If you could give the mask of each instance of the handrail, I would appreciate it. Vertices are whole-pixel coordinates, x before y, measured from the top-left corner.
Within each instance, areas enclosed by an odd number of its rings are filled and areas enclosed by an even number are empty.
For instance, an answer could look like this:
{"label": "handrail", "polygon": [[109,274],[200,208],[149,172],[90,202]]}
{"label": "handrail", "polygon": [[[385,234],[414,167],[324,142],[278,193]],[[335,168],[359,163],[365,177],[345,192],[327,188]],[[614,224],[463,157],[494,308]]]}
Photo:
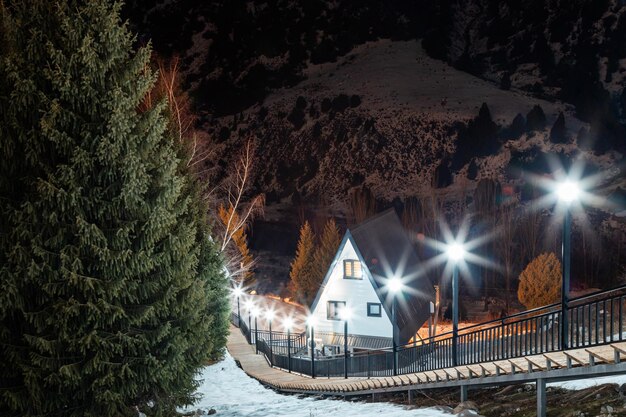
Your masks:
{"label": "handrail", "polygon": [[[459,352],[455,358],[459,365],[475,364],[483,361],[509,359],[527,355],[558,351],[565,347],[595,346],[623,340],[626,327],[626,318],[623,313],[626,309],[626,284],[608,290],[598,291],[571,300],[566,311],[571,318],[572,328],[567,345],[561,341],[559,323],[563,315],[558,303],[521,312],[503,318],[476,324],[459,329]],[[289,363],[284,352],[285,332],[271,332],[275,337],[271,345],[265,339],[270,331],[258,329],[257,349],[264,354],[272,366],[285,367],[307,374],[310,370],[319,376],[341,376],[348,360],[351,376],[390,376],[393,347],[388,347],[337,355],[315,356],[315,362],[307,355],[291,356]],[[403,373],[438,369],[452,365],[452,331],[421,339],[420,345],[411,343],[398,347],[394,355],[401,355],[398,372]],[[302,340],[307,334],[303,332],[289,335],[298,343],[291,348],[301,349],[307,345]],[[241,331],[252,335],[252,329],[248,329],[247,323],[241,322]],[[314,372],[315,364],[319,361],[318,372]],[[232,315],[230,320],[237,321],[236,315]]]}
{"label": "handrail", "polygon": [[585,299],[586,298],[590,298],[595,297],[599,295],[605,294],[613,292],[620,290],[626,290],[626,285],[622,285],[606,290],[601,290],[572,299],[569,300],[570,303],[576,302],[580,302],[580,301]]}
{"label": "handrail", "polygon": [[[560,312],[560,308],[557,310],[552,310],[556,307],[560,307],[560,303],[554,303],[548,305],[539,307],[510,315],[502,318],[470,325],[471,326],[459,327],[459,334],[470,334],[477,330],[483,330],[508,324],[513,324],[528,319],[556,313]],[[568,307],[572,304],[577,303],[571,307],[578,307],[587,303],[579,303],[583,300],[607,294],[621,290],[626,290],[626,285],[622,285],[606,290],[602,290],[569,300]],[[435,342],[439,340],[448,339],[443,336],[452,337],[452,330],[429,338],[423,339],[431,343]],[[412,342],[401,346],[401,348],[407,348],[412,347]],[[513,320],[521,317],[525,317],[520,320]],[[589,301],[590,304],[595,301]],[[541,312],[540,315],[535,313]],[[491,327],[489,325],[496,325]],[[531,316],[526,318],[525,316]]]}

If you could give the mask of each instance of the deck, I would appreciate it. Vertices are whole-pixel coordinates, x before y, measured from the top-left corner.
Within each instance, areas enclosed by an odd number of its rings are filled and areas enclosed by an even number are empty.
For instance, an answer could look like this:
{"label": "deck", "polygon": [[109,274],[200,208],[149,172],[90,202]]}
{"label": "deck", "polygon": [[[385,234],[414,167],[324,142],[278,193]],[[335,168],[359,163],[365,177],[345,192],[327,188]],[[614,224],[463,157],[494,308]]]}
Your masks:
{"label": "deck", "polygon": [[536,382],[538,387],[537,412],[539,416],[545,416],[545,382],[579,379],[626,373],[626,361],[621,360],[626,357],[626,342],[619,342],[606,345],[533,355],[520,358],[485,362],[472,365],[466,365],[424,372],[404,374],[399,376],[363,378],[330,378],[316,379],[272,367],[262,353],[256,354],[253,345],[249,345],[238,328],[232,325],[227,346],[231,355],[236,359],[247,374],[266,385],[283,392],[344,396],[361,395],[373,395],[383,392],[408,391],[410,399],[413,390],[431,389],[457,386],[461,388],[461,400],[467,399],[467,387],[482,385],[503,385]]}

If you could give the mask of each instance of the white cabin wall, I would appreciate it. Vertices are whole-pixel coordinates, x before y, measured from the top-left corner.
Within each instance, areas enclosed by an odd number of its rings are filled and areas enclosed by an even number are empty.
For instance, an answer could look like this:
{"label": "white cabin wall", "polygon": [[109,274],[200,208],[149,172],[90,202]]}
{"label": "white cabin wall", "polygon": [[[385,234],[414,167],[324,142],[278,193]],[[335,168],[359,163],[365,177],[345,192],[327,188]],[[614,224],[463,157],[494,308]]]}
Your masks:
{"label": "white cabin wall", "polygon": [[391,338],[392,332],[391,321],[383,307],[381,317],[367,317],[367,302],[381,303],[368,277],[369,273],[366,266],[362,263],[363,279],[343,279],[343,259],[358,259],[356,252],[350,240],[348,239],[333,269],[325,288],[321,289],[322,293],[313,314],[318,322],[314,331],[344,333],[344,322],[339,320],[327,320],[327,304],[328,300],[337,301],[345,301],[352,312],[352,317],[348,324],[348,333],[352,334],[383,337]]}

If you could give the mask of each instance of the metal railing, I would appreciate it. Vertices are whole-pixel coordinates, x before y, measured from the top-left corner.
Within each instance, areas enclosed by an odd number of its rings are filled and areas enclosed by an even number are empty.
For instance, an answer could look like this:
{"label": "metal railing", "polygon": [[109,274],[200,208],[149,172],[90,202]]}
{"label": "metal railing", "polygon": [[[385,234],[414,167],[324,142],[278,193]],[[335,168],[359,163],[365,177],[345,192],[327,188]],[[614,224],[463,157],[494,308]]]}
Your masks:
{"label": "metal railing", "polygon": [[[313,364],[305,333],[288,333],[249,328],[248,323],[233,314],[230,320],[241,329],[249,344],[256,344],[257,351],[264,354],[270,365],[292,372],[319,377],[343,377],[347,361],[348,376],[368,377],[391,376],[395,373],[403,374],[453,367],[452,331],[426,339],[414,344],[401,346],[394,352],[392,348],[326,356],[316,350]],[[503,318],[466,327],[458,330],[456,365],[464,365],[514,358],[562,350],[560,325],[562,314],[559,303],[526,311]],[[569,348],[578,348],[605,344],[626,340],[626,324],[623,315],[626,308],[626,285],[614,289],[598,292],[571,300],[566,311],[568,318],[567,340]],[[397,369],[394,369],[394,354],[397,355]]]}

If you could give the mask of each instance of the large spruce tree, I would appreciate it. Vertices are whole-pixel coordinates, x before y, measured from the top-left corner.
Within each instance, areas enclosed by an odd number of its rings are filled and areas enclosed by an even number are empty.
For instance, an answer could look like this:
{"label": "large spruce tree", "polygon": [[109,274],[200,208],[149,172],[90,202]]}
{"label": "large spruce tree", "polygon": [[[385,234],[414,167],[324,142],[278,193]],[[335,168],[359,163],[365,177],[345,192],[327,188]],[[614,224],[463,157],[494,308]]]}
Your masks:
{"label": "large spruce tree", "polygon": [[0,3],[0,144],[3,153],[0,165],[0,415],[111,416],[136,415],[136,407],[151,415],[170,414],[176,406],[190,402],[196,385],[194,379],[200,366],[224,346],[227,329],[226,280],[218,253],[209,240],[205,216],[197,190],[179,158],[182,150],[175,147],[167,134],[162,105],[143,110],[141,105],[155,78],[149,67],[149,48],[132,49],[134,40],[119,16],[120,4],[102,0],[87,1],[7,0]]}

